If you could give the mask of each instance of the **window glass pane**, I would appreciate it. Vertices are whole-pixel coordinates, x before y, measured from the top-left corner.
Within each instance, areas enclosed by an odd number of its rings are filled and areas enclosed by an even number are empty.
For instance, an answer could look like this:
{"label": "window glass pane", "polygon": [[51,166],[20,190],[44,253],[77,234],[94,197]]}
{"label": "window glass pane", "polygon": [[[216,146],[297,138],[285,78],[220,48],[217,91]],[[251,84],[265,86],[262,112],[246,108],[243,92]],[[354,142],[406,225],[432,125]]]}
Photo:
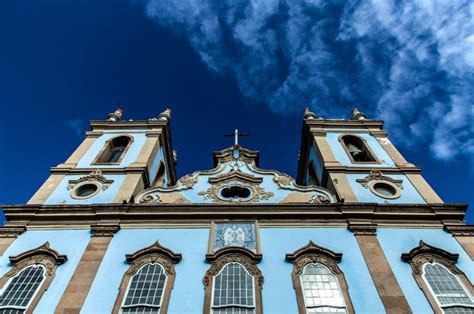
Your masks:
{"label": "window glass pane", "polygon": [[[424,268],[424,277],[430,287],[441,305],[458,304],[462,304],[474,306],[474,303],[464,289],[455,275],[450,272],[443,266],[439,264],[426,264]],[[450,313],[466,313],[464,312],[457,312],[453,309]],[[472,309],[468,314],[473,312]]]}
{"label": "window glass pane", "polygon": [[222,271],[214,278],[214,286],[212,308],[213,306],[213,313],[226,314],[224,313],[240,314],[255,313],[254,292],[254,278],[246,270],[244,266],[238,263],[229,263],[223,267]]}
{"label": "window glass pane", "polygon": [[[40,265],[33,265],[27,267],[18,273],[10,282],[3,293],[0,298],[0,308],[5,309],[12,307],[23,309],[26,309],[32,298],[44,279],[44,267]],[[23,313],[12,309],[13,310],[2,310],[0,313]]]}
{"label": "window glass pane", "polygon": [[474,314],[474,308],[463,307],[459,306],[452,306],[454,307],[443,308],[444,312],[448,314]]}
{"label": "window glass pane", "polygon": [[343,296],[338,284],[337,277],[331,273],[327,267],[318,263],[308,264],[304,269],[300,277],[303,294],[308,313],[346,313],[346,310]]}
{"label": "window glass pane", "polygon": [[131,278],[128,291],[123,304],[122,309],[122,313],[158,313],[159,311],[167,277],[162,266],[159,264],[146,264]]}

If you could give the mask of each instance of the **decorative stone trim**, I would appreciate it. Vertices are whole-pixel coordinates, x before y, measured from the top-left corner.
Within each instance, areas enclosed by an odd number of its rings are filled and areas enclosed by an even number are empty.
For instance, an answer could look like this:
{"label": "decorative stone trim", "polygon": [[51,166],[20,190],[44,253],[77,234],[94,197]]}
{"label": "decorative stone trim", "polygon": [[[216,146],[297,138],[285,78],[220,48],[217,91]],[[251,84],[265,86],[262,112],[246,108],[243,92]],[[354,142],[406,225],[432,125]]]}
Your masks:
{"label": "decorative stone trim", "polygon": [[332,273],[337,277],[346,306],[347,311],[352,314],[355,313],[348,291],[349,288],[342,270],[338,267],[338,263],[342,260],[342,253],[336,253],[328,249],[316,245],[312,240],[307,245],[291,253],[286,254],[286,261],[293,263],[293,270],[291,276],[297,299],[299,314],[306,314],[306,309],[300,277],[304,269],[308,264],[319,263],[329,268]]}
{"label": "decorative stone trim", "polygon": [[443,228],[445,231],[450,233],[454,236],[470,236],[468,237],[474,236],[474,225],[445,225]]}
{"label": "decorative stone trim", "polygon": [[0,228],[0,238],[17,238],[17,236],[25,232],[26,230],[26,226],[6,226]]}
{"label": "decorative stone trim", "polygon": [[45,278],[43,282],[39,287],[25,312],[27,314],[31,314],[41,298],[50,285],[55,275],[56,268],[67,261],[67,255],[61,255],[56,251],[50,247],[48,241],[39,247],[30,250],[15,256],[9,256],[10,261],[13,265],[13,268],[8,271],[0,280],[0,288],[2,291],[6,288],[6,284],[16,275],[25,268],[34,265],[40,264],[46,269],[44,274]]}
{"label": "decorative stone trim", "polygon": [[409,263],[412,267],[413,275],[421,290],[423,291],[435,313],[444,313],[438,304],[435,296],[431,293],[430,289],[422,277],[423,269],[423,265],[427,263],[438,263],[445,267],[452,273],[460,279],[464,286],[472,296],[474,293],[473,285],[462,271],[457,268],[455,264],[458,260],[459,254],[454,254],[436,247],[429,245],[420,239],[419,245],[408,252],[401,255],[402,260]]}
{"label": "decorative stone trim", "polygon": [[262,305],[262,289],[264,281],[264,278],[256,264],[261,261],[262,255],[240,247],[227,247],[217,251],[214,253],[206,255],[206,261],[213,263],[204,276],[203,281],[205,288],[204,314],[211,314],[212,290],[212,282],[214,278],[227,263],[239,263],[244,266],[249,273],[254,277],[255,297],[255,306],[256,314],[263,314]]}
{"label": "decorative stone trim", "polygon": [[98,224],[94,224],[96,225],[91,225],[91,229],[92,237],[113,237],[114,234],[120,230],[120,225]]}
{"label": "decorative stone trim", "polygon": [[375,169],[371,169],[369,175],[362,179],[357,179],[356,181],[366,188],[368,188],[369,183],[372,181],[387,181],[394,184],[401,189],[403,189],[402,182],[403,184],[403,180],[397,180],[392,178],[388,176],[383,175],[383,173],[379,170]]}
{"label": "decorative stone trim", "polygon": [[126,254],[126,259],[130,266],[123,278],[119,289],[119,293],[114,306],[112,313],[119,313],[124,299],[127,288],[131,279],[140,269],[143,265],[157,263],[163,267],[168,278],[167,278],[162,297],[162,303],[160,307],[160,313],[167,313],[171,292],[173,288],[176,275],[175,270],[175,264],[181,261],[182,257],[181,254],[175,253],[171,250],[162,246],[158,241],[150,246],[130,254]]}
{"label": "decorative stone trim", "polygon": [[351,221],[348,225],[348,230],[354,233],[355,236],[362,235],[369,235],[376,236],[377,226],[376,224],[368,223],[351,223]]}
{"label": "decorative stone trim", "polygon": [[89,175],[83,176],[78,179],[74,180],[69,180],[69,183],[67,189],[70,190],[74,189],[76,187],[81,183],[88,182],[96,182],[100,183],[102,191],[103,190],[104,191],[115,181],[107,179],[102,173],[100,169],[95,169],[97,170],[92,171]]}

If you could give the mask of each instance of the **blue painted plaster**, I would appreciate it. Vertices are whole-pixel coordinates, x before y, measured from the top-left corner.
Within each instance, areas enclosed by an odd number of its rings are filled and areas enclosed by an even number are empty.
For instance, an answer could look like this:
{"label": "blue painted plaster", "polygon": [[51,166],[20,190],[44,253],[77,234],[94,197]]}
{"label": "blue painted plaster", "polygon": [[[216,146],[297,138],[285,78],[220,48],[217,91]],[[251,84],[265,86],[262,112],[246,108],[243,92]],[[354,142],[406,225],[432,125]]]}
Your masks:
{"label": "blue painted plaster", "polygon": [[205,273],[210,265],[204,262],[209,236],[209,229],[122,229],[113,238],[104,257],[82,309],[80,313],[111,313],[123,275],[130,266],[125,259],[125,255],[149,246],[158,240],[164,246],[183,256],[181,262],[176,265],[176,276],[174,288],[171,293],[171,297],[168,312],[169,314],[202,313],[204,298],[204,286],[202,282]]}
{"label": "blue painted plaster", "polygon": [[104,191],[100,191],[92,197],[85,199],[75,199],[71,196],[70,191],[66,189],[70,180],[75,180],[79,179],[83,175],[66,175],[60,183],[46,200],[43,204],[85,204],[108,203],[112,203],[122,184],[125,179],[125,175],[106,175],[107,179],[115,181]]}
{"label": "blue painted plaster", "polygon": [[368,163],[368,164],[359,163],[355,164],[351,162],[344,149],[338,139],[342,134],[351,134],[350,133],[339,133],[327,133],[326,137],[330,147],[337,160],[344,166],[349,166],[368,167],[372,168],[383,167],[395,167],[395,165],[380,143],[377,141],[375,137],[369,134],[358,134],[356,135],[366,140],[367,143],[370,147],[373,152],[377,157],[381,163],[379,164]]}
{"label": "blue painted plaster", "polygon": [[[318,180],[321,181],[323,173],[323,161],[319,160],[318,155],[315,151],[318,148],[314,145],[313,145],[310,150],[309,157],[309,162],[314,164],[317,176],[318,176]],[[307,177],[307,182],[309,182],[309,180]],[[307,175],[309,175],[309,172],[307,172]]]}
{"label": "blue painted plaster", "polygon": [[[160,163],[161,159],[162,161],[163,159],[164,154],[163,147],[160,147],[155,156],[149,173],[150,183],[151,184],[153,183],[156,177],[158,171],[158,167]],[[166,170],[165,172],[165,176],[167,176],[166,174]]]}
{"label": "blue painted plaster", "polygon": [[424,294],[420,289],[413,276],[411,266],[401,260],[401,254],[409,252],[410,250],[419,245],[419,241],[422,240],[428,244],[453,253],[459,254],[459,258],[456,265],[460,270],[464,272],[471,282],[474,282],[474,263],[453,236],[440,229],[409,229],[387,228],[380,228],[376,231],[379,242],[401,288],[414,314],[415,313],[434,313]]}
{"label": "blue painted plaster", "polygon": [[[141,133],[128,133],[124,131],[120,133],[114,133],[104,132],[104,134],[96,139],[96,140],[90,148],[84,155],[77,164],[77,168],[108,168],[125,167],[136,161],[137,158],[145,142],[147,137],[145,132]],[[105,145],[106,141],[117,136],[125,135],[133,137],[133,141],[131,145],[127,151],[124,157],[119,165],[93,165],[91,164]]]}
{"label": "blue painted plaster", "polygon": [[260,234],[263,259],[258,266],[265,278],[263,289],[263,309],[265,313],[280,314],[298,313],[296,298],[291,279],[292,264],[285,262],[285,254],[291,253],[307,244],[311,240],[318,245],[338,253],[342,253],[343,257],[339,265],[345,276],[349,287],[349,293],[355,309],[356,313],[385,313],[384,307],[377,292],[354,235],[345,228],[322,228],[318,229],[308,228],[260,228]]}
{"label": "blue painted plaster", "polygon": [[15,256],[24,252],[40,246],[48,241],[51,248],[55,250],[60,254],[66,255],[68,259],[67,262],[57,268],[55,277],[41,299],[33,313],[44,313],[46,314],[53,313],[71,278],[90,239],[90,230],[62,230],[52,231],[47,231],[28,231],[19,236],[8,248],[0,258],[0,276],[2,276],[13,267],[9,261],[9,256]]}
{"label": "blue painted plaster", "polygon": [[426,204],[426,202],[405,175],[395,175],[389,174],[390,177],[396,180],[402,180],[403,189],[401,190],[401,194],[399,198],[395,199],[388,199],[382,198],[378,196],[371,192],[369,188],[364,187],[359,183],[355,181],[358,179],[362,179],[368,175],[366,174],[354,174],[348,173],[346,175],[351,187],[359,202],[369,202],[382,203],[403,204],[411,203],[418,204]]}

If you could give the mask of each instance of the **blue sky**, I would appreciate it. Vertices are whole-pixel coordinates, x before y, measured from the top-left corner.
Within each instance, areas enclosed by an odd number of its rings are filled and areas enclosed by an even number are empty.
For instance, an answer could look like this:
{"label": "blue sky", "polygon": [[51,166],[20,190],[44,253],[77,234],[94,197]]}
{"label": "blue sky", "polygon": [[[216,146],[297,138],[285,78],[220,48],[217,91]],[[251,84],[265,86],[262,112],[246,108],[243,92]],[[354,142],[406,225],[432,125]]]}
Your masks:
{"label": "blue sky", "polygon": [[261,167],[281,170],[295,176],[303,108],[309,106],[319,115],[329,118],[349,118],[351,108],[357,106],[371,117],[384,119],[392,140],[408,160],[423,168],[423,175],[447,203],[474,203],[473,125],[474,47],[473,5],[459,0],[443,3],[424,1],[416,5],[410,1],[382,2],[356,1],[255,1],[119,0],[85,1],[20,0],[0,2],[0,106],[3,117],[0,127],[0,144],[2,155],[0,162],[0,203],[24,203],[48,177],[49,167],[62,163],[80,143],[91,119],[101,119],[118,106],[124,110],[126,119],[147,119],[156,116],[166,107],[173,108],[172,121],[173,143],[178,152],[178,175],[212,167],[211,152],[231,145],[233,139],[222,136],[236,127],[251,134],[241,142],[244,146],[261,151]]}

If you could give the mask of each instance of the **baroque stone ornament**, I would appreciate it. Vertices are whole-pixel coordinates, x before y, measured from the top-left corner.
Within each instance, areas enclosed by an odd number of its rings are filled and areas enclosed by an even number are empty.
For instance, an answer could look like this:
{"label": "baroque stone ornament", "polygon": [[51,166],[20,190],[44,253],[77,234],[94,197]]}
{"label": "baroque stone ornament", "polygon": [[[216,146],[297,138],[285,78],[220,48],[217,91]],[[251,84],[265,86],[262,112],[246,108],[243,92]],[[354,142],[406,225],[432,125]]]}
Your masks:
{"label": "baroque stone ornament", "polygon": [[178,183],[180,183],[186,187],[188,188],[192,188],[198,181],[198,179],[193,177],[189,175],[186,175],[178,180]]}
{"label": "baroque stone ornament", "polygon": [[420,240],[419,245],[408,252],[401,255],[402,260],[411,264],[415,274],[422,274],[422,266],[426,263],[431,263],[436,262],[441,264],[445,266],[449,269],[454,273],[458,274],[461,272],[453,265],[458,261],[459,254],[453,254],[449,252],[436,247],[430,245],[426,243],[422,240]]}
{"label": "baroque stone ornament", "polygon": [[79,184],[80,184],[84,182],[95,182],[100,183],[102,191],[104,191],[108,189],[108,187],[115,181],[107,179],[102,173],[100,169],[97,169],[93,171],[90,174],[79,178],[80,179],[73,180],[69,180],[69,183],[67,189],[70,190],[74,188]]}
{"label": "baroque stone ornament", "polygon": [[402,182],[403,184],[403,180],[397,180],[392,178],[388,176],[383,175],[381,171],[376,169],[372,169],[369,174],[365,178],[361,179],[357,179],[356,182],[360,183],[363,187],[368,188],[369,188],[369,183],[372,181],[386,181],[390,182],[394,184],[401,189],[403,189]]}

